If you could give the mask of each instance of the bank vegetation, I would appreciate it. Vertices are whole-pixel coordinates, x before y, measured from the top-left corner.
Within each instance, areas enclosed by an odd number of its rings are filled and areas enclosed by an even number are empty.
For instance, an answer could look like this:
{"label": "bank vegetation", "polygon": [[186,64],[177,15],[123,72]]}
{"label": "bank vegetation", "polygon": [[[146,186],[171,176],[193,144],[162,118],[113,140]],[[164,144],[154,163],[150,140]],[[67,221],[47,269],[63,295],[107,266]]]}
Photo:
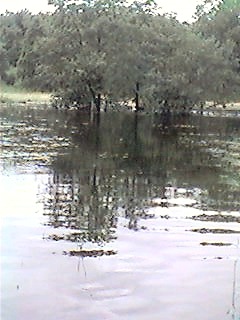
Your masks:
{"label": "bank vegetation", "polygon": [[223,104],[240,100],[240,4],[235,0],[216,1],[205,1],[197,7],[194,23],[180,23],[174,14],[159,14],[160,10],[153,0],[142,2],[135,1],[130,5],[127,1],[111,0],[85,0],[80,3],[68,0],[49,0],[55,7],[54,13],[41,13],[34,15],[25,10],[17,13],[6,12],[0,16],[0,71],[1,81],[8,85],[19,86],[28,90],[51,93],[53,106],[67,108],[71,107],[84,108],[94,105],[96,111],[116,106],[134,107],[137,111],[142,110],[171,112],[175,110],[187,111],[193,107],[202,107],[207,100]]}

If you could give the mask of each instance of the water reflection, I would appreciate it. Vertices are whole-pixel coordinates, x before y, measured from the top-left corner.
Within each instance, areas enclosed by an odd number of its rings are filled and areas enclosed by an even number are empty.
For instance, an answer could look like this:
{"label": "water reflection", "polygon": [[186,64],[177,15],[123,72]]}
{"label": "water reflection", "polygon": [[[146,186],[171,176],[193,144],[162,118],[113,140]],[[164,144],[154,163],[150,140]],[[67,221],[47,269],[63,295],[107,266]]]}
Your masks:
{"label": "water reflection", "polygon": [[[5,172],[10,166],[17,169],[49,172],[49,179],[45,199],[45,214],[48,219],[47,224],[55,228],[62,227],[79,231],[63,237],[70,240],[102,242],[114,239],[118,217],[123,216],[128,219],[128,227],[134,230],[139,230],[138,223],[140,212],[144,213],[151,204],[152,199],[159,198],[162,206],[167,191],[171,188],[177,190],[184,189],[191,193],[194,206],[206,210],[238,210],[240,203],[240,190],[236,160],[240,148],[239,119],[231,118],[205,118],[196,116],[173,119],[166,125],[156,116],[116,113],[99,115],[84,114],[76,111],[69,112],[34,108],[1,108],[2,140],[1,162]],[[185,198],[190,196],[185,194]]]}
{"label": "water reflection", "polygon": [[[177,119],[172,118],[170,123],[162,123],[160,118],[147,115],[123,114],[118,113],[104,114],[100,117],[73,111],[67,112],[41,108],[0,108],[1,124],[1,146],[0,163],[2,167],[1,175],[11,176],[10,185],[18,180],[18,190],[31,190],[30,183],[41,181],[38,197],[44,206],[37,207],[41,212],[41,219],[28,219],[34,212],[32,203],[35,199],[30,191],[31,208],[25,199],[21,201],[9,191],[9,199],[16,201],[16,212],[8,222],[14,232],[17,225],[18,237],[14,246],[23,264],[19,265],[12,263],[11,242],[6,241],[5,252],[8,263],[4,270],[13,270],[27,279],[26,284],[22,281],[20,288],[31,282],[35,286],[25,291],[18,290],[17,300],[21,298],[22,305],[30,305],[25,301],[31,299],[35,310],[40,309],[39,291],[36,298],[35,282],[44,302],[50,303],[51,318],[62,318],[62,305],[52,309],[56,288],[63,290],[64,304],[68,301],[75,301],[82,289],[81,277],[91,297],[83,302],[88,307],[91,301],[99,300],[116,314],[131,314],[131,319],[146,319],[150,309],[152,319],[160,314],[162,318],[183,318],[187,315],[178,313],[185,308],[193,319],[197,313],[202,320],[207,313],[209,319],[224,318],[230,308],[232,297],[233,317],[239,314],[238,284],[239,274],[239,228],[240,184],[239,169],[240,133],[239,119],[229,118],[192,117]],[[91,257],[110,256],[105,259],[85,259],[84,274],[73,275],[72,260],[62,256],[63,251],[70,256]],[[84,306],[76,308],[70,303],[68,310],[77,310],[76,319]],[[43,214],[43,233],[38,229]],[[24,220],[25,208],[28,208],[29,215]],[[90,318],[87,310],[83,317]],[[15,234],[10,232],[10,237],[15,239]],[[216,308],[211,307],[214,299]],[[95,266],[100,265],[101,273]],[[48,261],[42,265],[38,261]],[[30,182],[25,178],[32,177]]]}
{"label": "water reflection", "polygon": [[[116,226],[116,216],[114,215],[115,205],[113,197],[114,196],[111,192],[111,181],[105,177],[100,181],[97,175],[97,169],[95,166],[92,171],[81,175],[76,171],[71,175],[66,173],[62,174],[54,172],[48,183],[47,189],[47,193],[45,197],[45,214],[49,219],[47,224],[53,226],[54,228],[63,227],[79,231],[64,236],[64,240],[83,242],[90,241],[100,243],[114,239],[114,234]],[[57,240],[62,238],[52,235],[50,238]]]}

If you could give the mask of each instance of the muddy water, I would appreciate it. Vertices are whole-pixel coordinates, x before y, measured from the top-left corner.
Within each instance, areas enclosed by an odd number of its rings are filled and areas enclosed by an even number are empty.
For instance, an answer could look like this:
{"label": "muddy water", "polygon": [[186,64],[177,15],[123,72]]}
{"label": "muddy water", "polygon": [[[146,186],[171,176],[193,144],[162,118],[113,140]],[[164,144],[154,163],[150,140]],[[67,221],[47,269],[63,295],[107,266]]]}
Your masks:
{"label": "muddy water", "polygon": [[0,157],[1,173],[0,187],[1,233],[1,319],[7,320],[78,319],[91,320],[114,319],[139,320],[156,319],[192,319],[196,320],[239,319],[240,309],[240,269],[239,265],[240,247],[240,170],[240,119],[236,117],[202,117],[196,116],[186,119],[172,119],[171,123],[162,123],[159,118],[146,115],[120,114],[102,114],[101,118],[71,111],[65,112],[44,108],[1,107],[1,153]]}

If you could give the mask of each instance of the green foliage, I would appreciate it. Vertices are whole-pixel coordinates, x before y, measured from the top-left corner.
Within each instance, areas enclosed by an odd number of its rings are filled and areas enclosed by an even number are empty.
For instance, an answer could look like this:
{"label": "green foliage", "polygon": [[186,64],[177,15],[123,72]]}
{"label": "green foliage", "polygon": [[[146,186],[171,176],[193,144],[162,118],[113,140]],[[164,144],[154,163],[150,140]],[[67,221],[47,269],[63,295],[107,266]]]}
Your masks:
{"label": "green foliage", "polygon": [[225,1],[221,1],[215,9],[211,11],[211,14],[205,14],[196,22],[195,27],[196,32],[200,33],[204,39],[210,39],[215,42],[217,47],[222,51],[222,55],[225,59],[225,66],[228,62],[227,68],[221,69],[221,77],[226,90],[221,90],[226,96],[227,100],[234,99],[239,99],[240,71],[240,4],[234,1],[227,0]]}
{"label": "green foliage", "polygon": [[3,80],[7,82],[7,72],[9,68],[9,64],[8,60],[7,51],[4,47],[2,43],[0,41],[0,62],[1,60],[0,67],[0,80]]}
{"label": "green foliage", "polygon": [[[48,2],[56,7],[54,14],[31,15],[27,10],[16,14],[8,13],[0,17],[0,36],[1,78],[9,83],[20,82],[28,88],[52,91],[54,95],[59,96],[64,105],[88,105],[92,100],[98,109],[102,98],[114,102],[131,101],[136,103],[137,99],[146,109],[153,110],[162,108],[184,110],[207,100],[226,101],[236,96],[239,81],[236,71],[239,67],[239,19],[237,14],[238,6],[230,10],[222,10],[210,19],[209,15],[201,14],[194,26],[180,24],[173,16],[157,14],[157,6],[154,1],[134,2],[130,5],[120,0],[85,0],[81,3],[70,0],[52,0]],[[206,0],[205,5],[214,3]]]}

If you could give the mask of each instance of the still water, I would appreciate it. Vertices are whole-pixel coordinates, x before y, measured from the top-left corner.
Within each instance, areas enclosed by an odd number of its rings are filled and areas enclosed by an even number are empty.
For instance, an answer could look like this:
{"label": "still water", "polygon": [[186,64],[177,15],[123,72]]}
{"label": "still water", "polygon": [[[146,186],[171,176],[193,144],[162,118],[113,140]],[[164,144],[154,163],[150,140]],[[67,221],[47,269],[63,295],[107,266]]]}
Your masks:
{"label": "still water", "polygon": [[0,183],[1,239],[1,319],[7,320],[78,319],[90,320],[115,319],[137,320],[174,319],[195,320],[240,319],[240,226],[240,118],[232,116],[227,117],[193,116],[189,118],[173,119],[168,123],[160,121],[159,116],[127,113],[107,113],[100,116],[86,114],[75,111],[62,111],[41,107],[2,107],[0,108],[1,126]]}

